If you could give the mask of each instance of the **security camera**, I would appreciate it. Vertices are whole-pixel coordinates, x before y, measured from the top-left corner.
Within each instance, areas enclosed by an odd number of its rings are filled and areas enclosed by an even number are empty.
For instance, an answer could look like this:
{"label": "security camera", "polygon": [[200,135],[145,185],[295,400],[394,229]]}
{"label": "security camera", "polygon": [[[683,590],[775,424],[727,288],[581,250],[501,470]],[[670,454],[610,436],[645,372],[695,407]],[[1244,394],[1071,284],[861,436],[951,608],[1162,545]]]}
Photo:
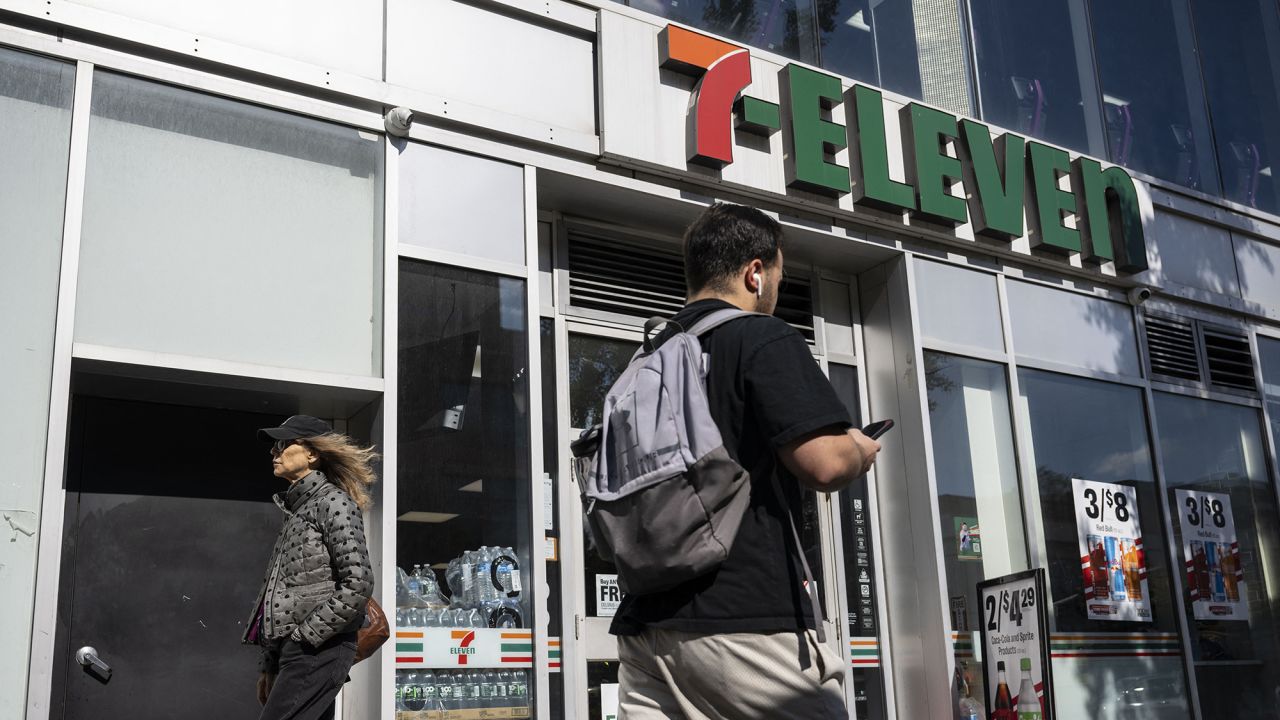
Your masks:
{"label": "security camera", "polygon": [[404,107],[397,107],[388,111],[384,118],[384,125],[387,132],[394,136],[403,138],[408,137],[414,117],[413,111]]}
{"label": "security camera", "polygon": [[1128,302],[1133,306],[1139,306],[1151,297],[1152,293],[1151,288],[1139,286],[1130,289],[1127,294]]}

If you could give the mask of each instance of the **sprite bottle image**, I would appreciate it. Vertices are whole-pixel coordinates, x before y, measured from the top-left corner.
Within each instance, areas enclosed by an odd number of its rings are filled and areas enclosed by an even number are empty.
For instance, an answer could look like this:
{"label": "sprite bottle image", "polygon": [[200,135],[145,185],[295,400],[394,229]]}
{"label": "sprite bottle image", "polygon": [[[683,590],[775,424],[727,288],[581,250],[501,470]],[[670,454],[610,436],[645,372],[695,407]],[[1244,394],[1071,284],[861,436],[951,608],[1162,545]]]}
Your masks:
{"label": "sprite bottle image", "polygon": [[1022,673],[1017,702],[1017,720],[1042,720],[1043,712],[1031,673],[1031,658],[1022,657],[1020,663]]}

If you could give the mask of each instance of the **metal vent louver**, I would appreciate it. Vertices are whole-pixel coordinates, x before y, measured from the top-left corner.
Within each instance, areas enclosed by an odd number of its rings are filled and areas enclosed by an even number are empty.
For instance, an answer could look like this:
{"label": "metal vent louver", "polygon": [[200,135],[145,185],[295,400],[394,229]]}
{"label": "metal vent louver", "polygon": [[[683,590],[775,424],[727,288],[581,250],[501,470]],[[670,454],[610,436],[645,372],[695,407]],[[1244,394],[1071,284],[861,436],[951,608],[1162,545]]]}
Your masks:
{"label": "metal vent louver", "polygon": [[1213,328],[1202,327],[1209,380],[1210,385],[1241,390],[1256,391],[1253,363],[1249,342],[1246,336]]}
{"label": "metal vent louver", "polygon": [[1200,380],[1199,362],[1197,357],[1194,327],[1192,321],[1159,316],[1147,315],[1146,320],[1146,335],[1149,358],[1149,367],[1152,374],[1196,382]]}
{"label": "metal vent louver", "polygon": [[[684,306],[685,286],[682,255],[676,248],[640,244],[609,235],[575,227],[568,231],[569,305],[575,308],[639,318],[673,315]],[[811,286],[809,280],[788,274],[781,290],[776,315],[798,329],[811,345],[815,340]]]}

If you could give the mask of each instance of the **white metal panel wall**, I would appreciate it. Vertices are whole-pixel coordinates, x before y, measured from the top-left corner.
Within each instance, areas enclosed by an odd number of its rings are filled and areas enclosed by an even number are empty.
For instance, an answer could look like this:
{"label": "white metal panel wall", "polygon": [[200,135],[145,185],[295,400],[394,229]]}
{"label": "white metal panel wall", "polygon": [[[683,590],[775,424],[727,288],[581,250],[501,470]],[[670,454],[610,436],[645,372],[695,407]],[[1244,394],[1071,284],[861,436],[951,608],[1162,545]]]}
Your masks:
{"label": "white metal panel wall", "polygon": [[453,0],[387,0],[386,78],[389,82],[462,103],[495,110],[585,134],[596,133],[594,43],[589,39]]}
{"label": "white metal panel wall", "polygon": [[382,0],[310,0],[303,4],[290,0],[184,0],[180,2],[156,2],[152,0],[68,0],[73,3],[158,25],[313,64],[376,79],[381,79],[383,8]]}
{"label": "white metal panel wall", "polygon": [[1240,289],[1232,254],[1231,233],[1220,227],[1206,224],[1184,216],[1158,210],[1147,234],[1148,245],[1152,248],[1154,278],[1160,283],[1167,281],[1211,292],[1239,297]]}

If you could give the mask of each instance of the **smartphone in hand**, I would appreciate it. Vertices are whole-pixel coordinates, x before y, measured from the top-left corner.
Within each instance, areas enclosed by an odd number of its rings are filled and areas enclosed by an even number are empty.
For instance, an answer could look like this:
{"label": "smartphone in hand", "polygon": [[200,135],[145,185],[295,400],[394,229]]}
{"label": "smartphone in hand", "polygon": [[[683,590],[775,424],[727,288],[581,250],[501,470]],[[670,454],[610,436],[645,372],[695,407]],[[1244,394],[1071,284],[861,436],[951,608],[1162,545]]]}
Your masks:
{"label": "smartphone in hand", "polygon": [[894,426],[894,420],[890,419],[883,420],[874,422],[862,428],[861,432],[867,437],[874,440],[880,437]]}

